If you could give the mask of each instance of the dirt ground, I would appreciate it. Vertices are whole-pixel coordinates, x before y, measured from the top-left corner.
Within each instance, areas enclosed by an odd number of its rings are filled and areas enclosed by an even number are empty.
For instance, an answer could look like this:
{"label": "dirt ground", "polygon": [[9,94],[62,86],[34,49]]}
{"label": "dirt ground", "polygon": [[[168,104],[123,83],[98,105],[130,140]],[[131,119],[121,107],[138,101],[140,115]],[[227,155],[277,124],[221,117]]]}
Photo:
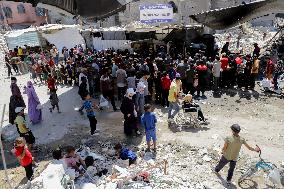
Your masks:
{"label": "dirt ground", "polygon": [[[283,161],[284,147],[284,102],[283,97],[272,94],[264,94],[259,87],[256,91],[245,91],[234,89],[223,90],[217,93],[206,92],[207,99],[199,101],[206,118],[208,118],[209,124],[205,125],[198,129],[188,129],[178,132],[168,127],[167,118],[167,109],[157,106],[155,110],[158,118],[158,141],[163,144],[174,143],[194,146],[199,147],[205,147],[210,149],[217,148],[221,148],[225,136],[230,135],[230,125],[236,123],[240,124],[242,128],[241,135],[253,146],[257,143],[262,149],[264,158],[278,165]],[[38,175],[43,169],[51,158],[51,153],[53,149],[70,145],[74,145],[78,147],[83,143],[88,142],[95,147],[98,141],[104,142],[109,141],[114,143],[119,141],[129,145],[133,145],[138,146],[145,143],[145,137],[125,137],[123,133],[123,120],[120,112],[103,111],[98,113],[98,125],[100,132],[100,136],[90,136],[88,125],[75,123],[68,126],[68,133],[62,138],[49,143],[38,145],[38,151],[34,153],[36,160],[39,164],[35,175]],[[15,187],[26,182],[23,168],[19,167],[14,157],[10,154],[11,142],[3,141],[9,168],[8,172],[11,177],[13,186]],[[236,188],[263,188],[256,182],[262,182],[256,177],[252,182],[242,186],[236,186]],[[253,152],[249,152],[247,149],[243,148],[241,152],[241,157],[249,157],[257,158],[257,154]],[[0,172],[0,187],[4,189],[8,188],[5,178],[3,169]],[[81,119],[88,119],[83,116],[77,116]],[[240,161],[238,166],[240,167],[242,161]],[[216,162],[212,162],[213,167]],[[233,178],[237,180],[237,175]]]}

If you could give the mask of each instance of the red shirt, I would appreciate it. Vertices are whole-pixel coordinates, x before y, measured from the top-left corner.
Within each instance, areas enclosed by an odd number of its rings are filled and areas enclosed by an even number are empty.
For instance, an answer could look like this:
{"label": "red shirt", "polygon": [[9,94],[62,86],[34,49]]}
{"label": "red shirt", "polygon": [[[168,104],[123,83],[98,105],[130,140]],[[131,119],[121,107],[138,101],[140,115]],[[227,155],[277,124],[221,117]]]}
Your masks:
{"label": "red shirt", "polygon": [[21,166],[25,167],[26,166],[30,165],[32,162],[32,155],[30,151],[26,148],[26,149],[23,147],[15,147],[15,156],[18,157],[23,153],[23,150],[25,150],[25,155],[20,161]]}
{"label": "red shirt", "polygon": [[227,70],[228,65],[229,61],[230,60],[226,57],[222,57],[220,61],[221,63],[221,67],[223,70]]}
{"label": "red shirt", "polygon": [[266,67],[266,73],[269,74],[273,74],[274,69],[274,65],[272,61],[270,60],[269,60]]}
{"label": "red shirt", "polygon": [[235,62],[239,65],[243,63],[242,59],[239,57],[238,56],[235,60]]}
{"label": "red shirt", "polygon": [[51,78],[50,77],[47,81],[48,87],[50,90],[55,89],[55,81],[56,83],[55,79]]}
{"label": "red shirt", "polygon": [[54,61],[52,60],[54,59],[50,59],[50,61],[48,63],[51,68],[53,68],[55,65]]}
{"label": "red shirt", "polygon": [[166,90],[170,90],[171,81],[169,77],[167,75],[166,77],[162,77],[161,80],[162,89]]}

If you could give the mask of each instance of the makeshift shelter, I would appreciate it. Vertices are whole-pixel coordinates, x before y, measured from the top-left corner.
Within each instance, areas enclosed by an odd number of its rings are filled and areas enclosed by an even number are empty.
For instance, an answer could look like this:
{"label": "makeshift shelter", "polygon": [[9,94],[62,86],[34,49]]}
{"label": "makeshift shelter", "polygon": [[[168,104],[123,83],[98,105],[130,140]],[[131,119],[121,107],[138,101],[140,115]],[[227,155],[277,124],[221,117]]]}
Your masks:
{"label": "makeshift shelter", "polygon": [[13,49],[17,46],[22,47],[25,45],[32,47],[39,46],[41,46],[41,41],[38,33],[36,29],[37,28],[29,28],[27,29],[12,31],[9,32],[4,35],[9,49]]}
{"label": "makeshift shelter", "polygon": [[68,49],[70,49],[80,44],[83,47],[85,47],[85,43],[84,39],[81,35],[79,29],[75,26],[71,27],[67,27],[61,28],[56,27],[52,28],[46,28],[45,30],[41,31],[43,38],[45,38],[50,44],[54,44],[59,50],[62,50],[64,46],[65,47]]}
{"label": "makeshift shelter", "polygon": [[38,27],[19,30],[11,31],[5,34],[5,38],[8,46],[11,50],[17,46],[22,46],[26,45],[32,47],[40,46],[45,47],[47,43],[54,44],[60,51],[64,47],[68,48],[68,49],[72,48],[76,45],[81,45],[85,48],[85,42],[83,37],[81,36],[79,28],[75,25],[62,25],[52,24],[43,26]]}
{"label": "makeshift shelter", "polygon": [[247,4],[243,4],[238,6],[209,11],[191,16],[194,20],[207,26],[213,29],[220,30],[225,29],[239,25],[257,18],[271,14],[282,13],[284,9],[284,0],[259,0],[261,1],[252,2]]}
{"label": "makeshift shelter", "polygon": [[117,50],[118,49],[129,49],[131,48],[131,44],[129,40],[126,39],[126,31],[124,28],[116,27],[109,27],[111,28],[106,28],[87,30],[83,30],[82,33],[83,36],[87,36],[84,33],[92,32],[90,34],[92,41],[92,47],[97,50],[113,49]]}

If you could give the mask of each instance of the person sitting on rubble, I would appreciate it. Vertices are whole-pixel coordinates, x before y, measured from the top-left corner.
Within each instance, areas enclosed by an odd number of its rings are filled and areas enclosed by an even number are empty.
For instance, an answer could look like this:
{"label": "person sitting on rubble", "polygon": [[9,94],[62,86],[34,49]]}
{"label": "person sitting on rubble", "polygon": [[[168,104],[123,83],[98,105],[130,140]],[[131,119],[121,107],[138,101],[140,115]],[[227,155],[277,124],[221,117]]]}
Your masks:
{"label": "person sitting on rubble", "polygon": [[104,169],[99,168],[99,167],[94,164],[95,162],[94,158],[91,156],[87,156],[85,159],[86,168],[87,168],[85,173],[85,177],[94,178],[92,177],[98,176],[100,177],[107,174],[108,172],[108,170],[104,168]]}
{"label": "person sitting on rubble", "polygon": [[80,166],[83,166],[85,169],[85,163],[79,155],[75,153],[75,148],[72,146],[68,146],[66,150],[67,154],[64,158],[67,165],[67,167],[69,167],[75,169],[77,172],[82,173],[81,169],[80,171]]}
{"label": "person sitting on rubble", "polygon": [[183,99],[183,106],[182,106],[184,110],[184,112],[194,112],[198,111],[198,119],[201,121],[206,122],[207,119],[205,118],[204,117],[203,113],[199,105],[194,102],[191,94],[187,94]]}
{"label": "person sitting on rubble", "polygon": [[63,158],[62,152],[61,149],[58,148],[52,152],[53,159],[52,164],[62,164],[64,169],[67,169],[67,165]]}
{"label": "person sitting on rubble", "polygon": [[123,147],[122,146],[119,142],[118,144],[116,144],[114,148],[118,157],[123,160],[129,160],[129,166],[136,163],[137,157],[135,153],[127,148]]}

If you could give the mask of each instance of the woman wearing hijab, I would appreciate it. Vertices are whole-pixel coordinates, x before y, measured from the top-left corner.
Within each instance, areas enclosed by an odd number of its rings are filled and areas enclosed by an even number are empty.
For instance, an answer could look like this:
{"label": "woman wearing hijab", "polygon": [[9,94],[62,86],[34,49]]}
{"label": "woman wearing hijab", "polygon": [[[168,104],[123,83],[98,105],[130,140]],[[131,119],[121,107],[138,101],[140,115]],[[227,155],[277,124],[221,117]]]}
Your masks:
{"label": "woman wearing hijab", "polygon": [[28,98],[28,112],[29,118],[32,124],[36,124],[41,122],[42,120],[42,112],[40,106],[40,102],[33,86],[32,82],[28,80],[27,87],[25,87],[25,94],[27,94]]}
{"label": "woman wearing hijab", "polygon": [[14,120],[16,119],[17,114],[15,112],[15,108],[18,107],[26,107],[26,106],[21,93],[19,88],[17,84],[17,79],[15,77],[11,77],[11,87],[10,85],[11,92],[12,94],[10,98],[9,109],[9,123],[14,124]]}
{"label": "woman wearing hijab", "polygon": [[137,118],[137,113],[135,110],[135,105],[133,99],[134,94],[135,96],[135,92],[133,88],[129,88],[127,91],[125,96],[122,102],[120,110],[124,115],[125,122],[124,120],[124,133],[129,136],[130,135],[131,135],[133,130],[135,130],[137,135],[140,135],[140,133],[137,127],[136,116]]}

